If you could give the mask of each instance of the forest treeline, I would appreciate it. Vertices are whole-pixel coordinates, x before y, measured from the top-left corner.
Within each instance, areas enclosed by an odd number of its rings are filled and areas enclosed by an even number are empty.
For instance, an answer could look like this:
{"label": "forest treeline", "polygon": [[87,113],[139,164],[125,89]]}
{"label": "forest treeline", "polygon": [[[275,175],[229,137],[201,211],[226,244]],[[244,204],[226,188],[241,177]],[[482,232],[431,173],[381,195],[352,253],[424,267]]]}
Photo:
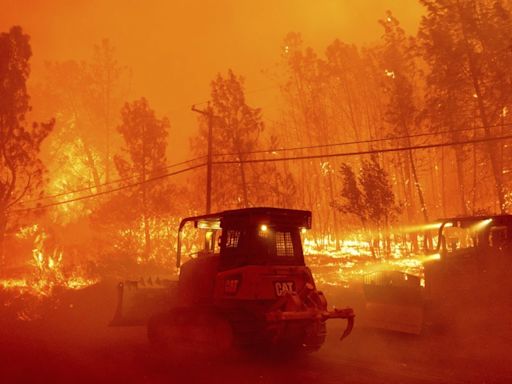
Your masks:
{"label": "forest treeline", "polygon": [[[274,121],[263,119],[264,110],[247,102],[243,75],[228,69],[211,80],[211,101],[205,108],[213,117],[213,156],[212,211],[263,205],[313,210],[315,236],[340,240],[361,228],[387,231],[397,225],[426,223],[440,217],[508,212],[512,203],[510,137],[512,100],[512,3],[504,0],[420,0],[425,10],[416,35],[408,35],[390,11],[381,18],[382,37],[375,45],[358,46],[335,39],[322,51],[315,51],[303,41],[300,33],[289,33],[281,43],[281,58],[273,76],[279,84],[282,109]],[[198,114],[199,132],[190,139],[190,162],[170,164],[167,158],[174,148],[172,116],[159,116],[145,97],[127,99],[133,74],[127,66],[118,62],[114,45],[107,38],[93,47],[93,54],[89,61],[67,60],[46,63],[44,77],[26,88],[30,72],[30,37],[18,26],[0,34],[0,246],[3,262],[9,261],[4,239],[10,244],[22,228],[38,223],[47,230],[49,241],[77,256],[86,248],[96,255],[142,261],[165,258],[173,248],[178,218],[204,212],[208,118]]]}

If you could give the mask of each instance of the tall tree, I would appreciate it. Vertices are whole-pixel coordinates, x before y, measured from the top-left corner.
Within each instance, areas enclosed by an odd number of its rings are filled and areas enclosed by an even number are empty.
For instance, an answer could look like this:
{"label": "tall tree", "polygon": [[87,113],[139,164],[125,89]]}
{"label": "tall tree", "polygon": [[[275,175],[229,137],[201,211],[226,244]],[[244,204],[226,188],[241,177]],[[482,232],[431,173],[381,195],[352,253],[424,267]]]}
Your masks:
{"label": "tall tree", "polygon": [[[278,207],[285,207],[292,208],[297,206],[297,187],[295,179],[292,173],[289,169],[287,162],[270,162],[259,164],[253,167],[255,181],[260,187],[254,190],[254,201],[255,205],[268,205]],[[264,144],[266,149],[270,150],[270,157],[275,155],[279,152],[275,152],[281,147],[276,135],[271,135],[267,144]]]}
{"label": "tall tree", "polygon": [[[427,11],[427,15],[423,18],[420,28],[419,36],[421,40],[425,59],[429,64],[428,84],[431,102],[430,111],[433,121],[438,124],[444,124],[456,129],[459,121],[464,121],[467,128],[471,121],[476,119],[483,130],[474,133],[481,137],[490,138],[498,133],[493,127],[500,125],[504,108],[510,108],[512,97],[510,90],[512,83],[510,68],[512,61],[511,39],[512,33],[512,21],[510,9],[502,0],[421,0]],[[487,142],[484,147],[486,155],[491,165],[491,176],[494,182],[494,193],[501,212],[505,209],[505,182],[503,176],[503,164],[501,163],[499,145],[493,142]]]}
{"label": "tall tree", "polygon": [[146,180],[165,174],[167,138],[170,125],[167,118],[157,118],[146,99],[142,98],[131,103],[126,103],[121,111],[121,123],[117,129],[123,138],[125,144],[122,153],[114,157],[115,164],[118,172],[122,178],[129,178],[133,184],[133,175],[138,175],[141,184],[137,194],[141,197],[136,199],[136,195],[132,195],[134,207],[133,212],[137,215],[142,215],[145,243],[145,257],[149,258],[151,254],[151,232],[149,226],[149,216],[166,208],[165,199],[159,199],[162,191],[161,184],[153,183],[147,183]]}
{"label": "tall tree", "polygon": [[40,145],[52,129],[54,124],[53,120],[47,123],[35,124],[30,125],[26,120],[26,115],[30,108],[26,84],[30,71],[29,60],[32,54],[28,35],[23,33],[20,27],[16,26],[11,28],[9,32],[0,34],[0,261],[4,262],[3,247],[3,242],[8,223],[11,216],[13,207],[26,196],[37,194],[43,182],[44,165],[39,158]]}
{"label": "tall tree", "polygon": [[[342,164],[340,171],[343,184],[339,198],[332,202],[332,206],[340,212],[344,214],[353,215],[359,218],[364,230],[370,230],[370,245],[373,254],[380,249],[379,245],[375,246],[375,233],[373,230],[377,230],[379,239],[382,230],[384,230],[386,243],[389,245],[389,224],[395,217],[399,211],[388,175],[379,163],[375,155],[368,159],[363,159],[358,178],[350,165]],[[389,247],[385,248],[389,251]]]}
{"label": "tall tree", "polygon": [[[324,154],[328,151],[322,145],[330,141],[335,140],[339,133],[329,117],[329,105],[327,96],[329,91],[328,82],[329,74],[328,67],[318,56],[312,48],[304,48],[300,34],[290,33],[284,38],[283,56],[288,74],[286,81],[282,89],[288,103],[291,123],[297,146],[318,146],[319,154]],[[338,232],[337,212],[329,209],[329,202],[334,199],[335,189],[333,171],[336,167],[332,159],[326,160],[316,161],[305,161],[300,163],[299,174],[300,180],[299,184],[303,206],[313,209],[316,216],[321,224],[319,232],[326,235],[331,234],[336,237]],[[310,153],[301,150],[300,153],[304,155]],[[340,104],[339,99],[334,102]]]}
{"label": "tall tree", "polygon": [[[418,74],[414,58],[415,43],[413,39],[407,36],[396,18],[389,11],[386,18],[380,22],[385,32],[383,36],[384,44],[380,55],[383,72],[386,81],[382,82],[388,99],[385,119],[391,128],[391,136],[405,137],[404,143],[407,147],[411,145],[410,135],[417,131],[416,120],[418,112],[417,99],[417,89],[416,78]],[[413,221],[413,213],[411,209],[413,201],[413,192],[410,188],[414,188],[419,200],[423,221],[428,222],[428,215],[423,192],[419,179],[417,164],[413,152],[409,150],[404,153],[403,161],[405,172],[404,182],[409,186],[408,196],[409,220]]]}
{"label": "tall tree", "polygon": [[[87,61],[65,60],[67,61],[46,62],[44,79],[34,87],[34,103],[46,112],[56,116],[56,126],[52,134],[49,150],[52,154],[47,164],[50,176],[47,192],[51,194],[89,187],[99,190],[103,189],[103,182],[108,181],[115,170],[112,169],[112,150],[121,146],[119,135],[115,135],[114,128],[119,119],[118,114],[112,111],[119,111],[122,105],[121,100],[125,97],[128,71],[116,61],[114,46],[105,38],[100,44],[95,45],[92,59]],[[84,209],[72,209],[79,214],[70,215],[65,206],[59,206],[54,214],[65,213],[58,220],[73,220],[80,216],[86,216],[97,200],[73,203]]]}
{"label": "tall tree", "polygon": [[81,176],[77,179],[79,186],[71,186],[71,188],[82,187],[84,183],[92,184],[99,190],[104,175],[98,138],[101,131],[94,122],[90,107],[92,98],[92,89],[93,77],[88,68],[87,63],[71,60],[60,62],[46,63],[46,78],[40,97],[47,110],[54,114],[57,118],[55,132],[52,136],[52,144],[58,148],[56,158],[57,162],[69,152],[74,152],[73,164],[79,168],[86,168],[88,172],[81,171]]}
{"label": "tall tree", "polygon": [[[251,107],[246,102],[244,90],[244,81],[242,77],[236,76],[232,70],[228,70],[226,77],[219,74],[211,84],[211,110],[214,115],[213,138],[212,149],[215,154],[228,154],[237,161],[238,165],[219,165],[214,167],[212,185],[212,201],[214,205],[223,209],[230,207],[247,207],[254,204],[253,197],[259,186],[256,181],[255,168],[251,168],[244,162],[248,157],[247,153],[256,149],[260,135],[264,128],[260,109]],[[206,121],[202,120],[199,135],[192,140],[191,144],[193,152],[199,155],[206,155],[208,132]]]}
{"label": "tall tree", "polygon": [[362,194],[364,197],[368,219],[372,222],[379,228],[387,228],[393,216],[397,213],[398,209],[395,203],[395,199],[387,172],[382,167],[375,156],[368,160],[364,160],[359,178],[359,182],[362,188]]}
{"label": "tall tree", "polygon": [[116,59],[115,48],[108,39],[104,39],[99,44],[94,45],[94,55],[88,69],[92,76],[91,89],[91,109],[94,111],[95,119],[102,127],[104,132],[105,146],[104,156],[105,166],[105,181],[109,182],[111,175],[111,162],[113,142],[112,125],[115,120],[113,111],[117,111],[121,105],[122,93],[126,93],[126,88],[121,86],[126,77],[130,75],[126,67],[122,67]]}
{"label": "tall tree", "polygon": [[359,218],[363,227],[366,228],[368,219],[367,205],[367,201],[365,201],[363,193],[358,184],[356,175],[351,166],[345,163],[343,163],[340,168],[340,173],[342,180],[341,198],[337,201],[333,201],[333,206],[343,214],[352,214]]}
{"label": "tall tree", "polygon": [[340,197],[333,205],[342,213],[355,215],[360,219],[363,226],[371,225],[377,228],[387,228],[391,220],[396,214],[398,210],[389,177],[387,173],[378,162],[376,157],[372,156],[370,160],[366,159],[362,161],[362,166],[357,177],[351,166],[345,163],[340,167],[340,173],[342,180],[342,187]]}

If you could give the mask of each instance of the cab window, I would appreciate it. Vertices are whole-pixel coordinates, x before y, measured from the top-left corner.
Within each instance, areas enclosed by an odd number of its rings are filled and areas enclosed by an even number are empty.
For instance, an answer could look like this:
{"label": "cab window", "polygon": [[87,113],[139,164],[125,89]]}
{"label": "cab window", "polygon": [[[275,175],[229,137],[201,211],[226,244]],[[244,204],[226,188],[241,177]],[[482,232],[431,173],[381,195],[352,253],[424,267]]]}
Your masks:
{"label": "cab window", "polygon": [[478,243],[478,239],[477,232],[471,228],[451,227],[446,227],[443,232],[443,247],[446,251],[450,252],[454,252],[459,250],[470,249],[477,247]]}
{"label": "cab window", "polygon": [[490,247],[496,248],[500,248],[507,244],[510,240],[509,241],[508,227],[504,226],[493,226],[490,231],[489,236],[488,242]]}
{"label": "cab window", "polygon": [[240,238],[241,232],[237,230],[227,230],[226,233],[225,247],[228,248],[237,248],[239,245]]}
{"label": "cab window", "polygon": [[294,247],[292,239],[292,235],[291,232],[281,232],[277,231],[275,234],[275,239],[276,257],[294,257]]}
{"label": "cab window", "polygon": [[259,258],[261,263],[281,264],[300,265],[304,264],[303,257],[302,244],[299,231],[297,228],[289,228],[271,227],[266,231],[259,231],[256,240],[256,245],[254,257]]}

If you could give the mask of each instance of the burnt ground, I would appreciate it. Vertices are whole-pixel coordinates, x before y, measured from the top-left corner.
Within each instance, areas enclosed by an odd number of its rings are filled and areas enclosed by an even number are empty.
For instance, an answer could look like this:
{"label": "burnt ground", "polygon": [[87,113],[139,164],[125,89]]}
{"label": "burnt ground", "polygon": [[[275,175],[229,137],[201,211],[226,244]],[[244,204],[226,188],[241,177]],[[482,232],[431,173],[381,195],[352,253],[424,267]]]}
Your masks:
{"label": "burnt ground", "polygon": [[[460,324],[450,330],[431,332],[418,336],[379,331],[363,327],[360,321],[350,336],[340,343],[338,339],[344,328],[343,321],[330,321],[328,327],[329,338],[321,351],[305,356],[291,357],[248,354],[244,352],[209,358],[193,355],[186,358],[163,357],[150,349],[143,328],[110,328],[106,326],[112,314],[115,303],[115,283],[101,283],[81,291],[59,293],[54,299],[38,303],[23,303],[31,308],[27,315],[37,313],[39,317],[30,321],[18,319],[20,298],[13,300],[4,292],[0,297],[3,304],[0,311],[0,383],[84,382],[149,383],[373,383],[512,383],[512,345],[510,315],[498,318],[479,332],[467,325],[475,319],[462,318]],[[341,299],[331,292],[331,303]]]}

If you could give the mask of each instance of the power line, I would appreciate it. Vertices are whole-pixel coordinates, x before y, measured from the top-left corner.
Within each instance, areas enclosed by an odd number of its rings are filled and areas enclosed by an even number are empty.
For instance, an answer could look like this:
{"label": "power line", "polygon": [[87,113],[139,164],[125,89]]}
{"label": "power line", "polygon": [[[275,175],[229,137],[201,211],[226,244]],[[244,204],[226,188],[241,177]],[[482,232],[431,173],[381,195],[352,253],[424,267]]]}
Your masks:
{"label": "power line", "polygon": [[[273,158],[261,159],[233,160],[213,161],[212,164],[226,165],[227,164],[256,163],[313,159],[335,157],[345,157],[359,155],[363,155],[411,150],[415,150],[469,144],[473,144],[485,142],[503,140],[512,138],[512,134],[498,137],[474,139],[471,140],[431,144],[370,150],[363,151],[343,152],[327,154],[297,156]],[[93,194],[63,201],[47,204],[40,207],[18,209],[12,211],[21,211],[39,209],[68,203],[99,196],[140,185],[145,182],[138,182],[132,184]],[[22,203],[36,202],[46,200],[50,198],[59,197],[98,188],[93,186],[72,191],[65,192],[53,195],[49,195],[42,198],[21,202]],[[175,172],[162,175],[146,180],[147,183],[170,176],[176,175],[191,170],[199,168],[206,165],[206,163],[203,163]],[[203,156],[170,165],[161,169],[166,169],[196,161],[206,156]],[[141,176],[135,175],[130,177],[107,183],[100,184],[99,186],[104,186],[129,180]],[[310,149],[317,146],[311,146],[309,147],[301,147],[301,149]],[[403,138],[415,137],[414,135],[400,137]],[[361,143],[369,142],[373,140],[361,141]],[[249,154],[252,152],[244,152],[240,154]],[[385,139],[387,141],[400,138]],[[282,150],[292,150],[289,147]],[[341,144],[332,144],[332,146]],[[264,153],[269,151],[260,151]],[[486,127],[478,127],[481,129]],[[374,141],[383,139],[375,139]]]}
{"label": "power line", "polygon": [[[87,191],[114,184],[116,184],[136,178],[140,178],[142,175],[134,175],[127,177],[118,179],[92,186],[88,187],[84,187],[79,189],[62,192],[55,194],[43,196],[39,198],[20,202],[21,203],[30,203],[42,201],[54,198],[82,192]],[[192,159],[176,163],[171,164],[163,167],[154,169],[153,171],[162,171],[177,167],[177,166],[184,165],[204,158],[207,156],[201,156]]]}
{"label": "power line", "polygon": [[237,160],[215,161],[212,164],[232,164],[251,163],[274,162],[282,161],[301,160],[325,158],[338,157],[345,157],[359,155],[365,155],[383,153],[395,152],[443,147],[486,142],[502,140],[508,139],[512,139],[512,135],[507,135],[505,136],[476,139],[461,141],[442,143],[431,144],[391,148],[349,152],[343,152],[327,154],[284,157],[277,158],[259,159]]}
{"label": "power line", "polygon": [[22,212],[38,210],[50,207],[66,204],[100,196],[116,192],[138,186],[144,184],[162,179],[168,177],[176,175],[189,171],[202,167],[206,165],[206,162],[201,164],[197,165],[181,170],[161,175],[140,182],[134,183],[116,188],[107,191],[103,191],[93,194],[88,195],[66,200],[51,203],[37,207],[22,208],[18,209],[12,210],[12,212]]}
{"label": "power line", "polygon": [[412,134],[408,135],[385,138],[371,139],[325,144],[314,145],[298,147],[279,148],[263,150],[257,150],[238,153],[217,153],[213,155],[217,157],[222,156],[227,156],[242,155],[262,153],[284,152],[289,151],[309,149],[324,148],[348,145],[366,144],[396,140],[409,139],[413,138],[438,135],[440,134],[455,133],[478,130],[512,126],[512,123],[504,123],[495,125],[483,126],[453,130],[448,130],[435,132]]}

